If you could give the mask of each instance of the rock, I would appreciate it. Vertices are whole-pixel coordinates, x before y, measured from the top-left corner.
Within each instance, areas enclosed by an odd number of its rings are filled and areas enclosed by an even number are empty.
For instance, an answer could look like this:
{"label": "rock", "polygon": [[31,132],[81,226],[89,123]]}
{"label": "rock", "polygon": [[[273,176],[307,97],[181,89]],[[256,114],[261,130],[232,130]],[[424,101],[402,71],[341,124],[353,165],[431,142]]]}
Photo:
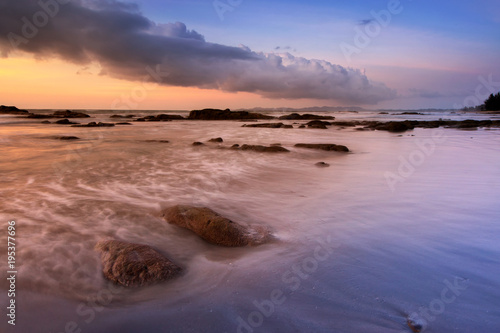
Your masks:
{"label": "rock", "polygon": [[133,125],[131,123],[125,122],[121,122],[119,123],[115,123],[115,125]]}
{"label": "rock", "polygon": [[272,146],[268,147],[261,145],[249,145],[245,144],[241,146],[240,150],[245,151],[249,150],[259,152],[268,152],[272,153],[289,152],[289,150],[283,147],[279,146]]}
{"label": "rock", "polygon": [[66,125],[72,125],[77,124],[79,123],[69,121],[68,119],[61,119],[63,120],[59,120],[55,122],[55,124]]}
{"label": "rock", "polygon": [[100,123],[93,122],[91,122],[87,124],[72,125],[72,127],[114,127],[115,125],[116,124],[110,123],[106,123],[98,122]]}
{"label": "rock", "polygon": [[195,120],[232,120],[255,119],[272,119],[275,117],[265,115],[258,113],[253,113],[245,111],[237,111],[233,112],[228,109],[224,110],[216,109],[205,109],[201,110],[194,110],[189,113],[188,119]]}
{"label": "rock", "polygon": [[157,143],[169,143],[169,141],[167,140],[145,140],[145,142],[152,143],[152,142]]}
{"label": "rock", "polygon": [[316,149],[328,151],[349,152],[349,150],[346,146],[333,144],[306,144],[300,143],[295,145],[295,147],[302,148],[312,149]]}
{"label": "rock", "polygon": [[168,280],[178,275],[183,270],[167,258],[149,246],[145,245],[129,243],[115,240],[109,240],[107,241],[101,241],[96,244],[95,249],[101,253],[101,260],[103,267],[103,273],[105,278],[117,284],[128,287],[135,287],[148,285]]}
{"label": "rock", "polygon": [[299,128],[300,129],[306,128],[306,126],[304,125],[300,125]]}
{"label": "rock", "polygon": [[231,149],[239,149],[240,145],[238,144],[233,144],[231,147]]}
{"label": "rock", "polygon": [[221,143],[223,142],[223,140],[220,136],[219,138],[213,138],[209,140],[208,141],[208,142]]}
{"label": "rock", "polygon": [[[241,127],[265,128],[285,128],[286,125],[282,123],[261,123],[257,124],[253,124],[249,125],[246,124]],[[293,129],[293,126],[292,127]]]}
{"label": "rock", "polygon": [[90,116],[86,114],[81,112],[77,112],[68,110],[64,111],[57,111],[52,114],[56,117],[63,118],[89,118]]}
{"label": "rock", "polygon": [[268,240],[270,236],[268,231],[262,227],[256,227],[246,226],[235,222],[220,215],[211,209],[204,207],[199,207],[178,205],[166,209],[163,213],[163,217],[167,222],[192,231],[209,243],[222,246],[233,247],[262,244]]}
{"label": "rock", "polygon": [[200,146],[205,144],[201,142],[193,142],[193,144],[191,145],[196,146]]}
{"label": "rock", "polygon": [[327,125],[328,125],[332,124],[329,122],[318,120],[314,120],[309,122],[306,124],[309,128],[323,129],[327,129]]}
{"label": "rock", "polygon": [[424,327],[424,320],[417,315],[419,314],[413,313],[407,317],[407,324],[414,333],[419,333],[423,331]]}
{"label": "rock", "polygon": [[411,130],[415,127],[408,122],[388,122],[379,127],[376,127],[377,130],[386,130],[393,133],[404,132],[408,130]]}
{"label": "rock", "polygon": [[47,121],[42,121],[41,124],[51,124],[51,122],[46,120]]}
{"label": "rock", "polygon": [[111,115],[110,118],[131,118],[135,117],[135,115]]}
{"label": "rock", "polygon": [[390,113],[387,112],[379,112],[380,115],[386,115]]}
{"label": "rock", "polygon": [[294,128],[293,125],[283,125],[282,128],[289,129],[293,129]]}
{"label": "rock", "polygon": [[29,113],[27,117],[28,118],[40,119],[51,118],[89,118],[90,116],[84,113],[67,110],[65,111],[57,111],[51,114],[39,114]]}
{"label": "rock", "polygon": [[292,113],[292,114],[281,116],[278,118],[281,120],[322,120],[320,119],[327,120],[332,120],[336,118],[332,116],[324,116],[309,114],[305,114],[301,115],[297,113]]}
{"label": "rock", "polygon": [[159,114],[160,115],[152,116],[148,116],[141,118],[135,120],[138,121],[157,121],[155,122],[164,121],[181,120],[185,119],[185,118],[179,115]]}
{"label": "rock", "polygon": [[74,136],[56,136],[54,137],[50,137],[53,139],[67,141],[78,140],[81,138]]}
{"label": "rock", "polygon": [[315,164],[317,167],[329,167],[330,165],[328,163],[324,162],[319,162]]}
{"label": "rock", "polygon": [[7,114],[24,115],[28,115],[29,113],[29,112],[25,110],[21,110],[14,106],[10,106],[0,105],[0,114]]}

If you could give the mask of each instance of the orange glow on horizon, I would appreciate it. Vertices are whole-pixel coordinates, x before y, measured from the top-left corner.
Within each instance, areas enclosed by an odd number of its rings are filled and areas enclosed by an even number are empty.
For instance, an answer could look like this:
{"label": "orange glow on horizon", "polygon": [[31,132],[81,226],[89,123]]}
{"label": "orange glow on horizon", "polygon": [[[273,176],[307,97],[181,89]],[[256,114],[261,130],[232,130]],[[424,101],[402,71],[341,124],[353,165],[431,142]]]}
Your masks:
{"label": "orange glow on horizon", "polygon": [[158,86],[148,82],[144,87],[142,83],[117,79],[103,75],[99,75],[100,69],[98,65],[83,66],[73,64],[59,60],[36,60],[30,57],[0,58],[0,83],[2,87],[0,94],[0,104],[17,106],[26,109],[123,109],[152,110],[188,110],[208,107],[219,108],[250,108],[258,106],[265,107],[303,107],[315,105],[329,105],[327,101],[267,99],[251,93],[231,93],[215,90],[210,90],[188,87]]}

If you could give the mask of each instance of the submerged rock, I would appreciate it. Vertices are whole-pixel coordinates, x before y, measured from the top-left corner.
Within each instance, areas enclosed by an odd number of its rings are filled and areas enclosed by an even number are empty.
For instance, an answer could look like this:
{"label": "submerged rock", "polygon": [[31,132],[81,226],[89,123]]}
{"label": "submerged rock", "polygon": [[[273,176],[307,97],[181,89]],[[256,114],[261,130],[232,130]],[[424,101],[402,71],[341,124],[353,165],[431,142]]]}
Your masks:
{"label": "submerged rock", "polygon": [[349,152],[349,150],[346,146],[333,144],[309,144],[299,143],[294,146],[300,148],[315,149],[328,151]]}
{"label": "submerged rock", "polygon": [[74,140],[78,140],[81,138],[74,136],[55,136],[50,138],[57,140],[70,141]]}
{"label": "submerged rock", "polygon": [[141,118],[136,119],[136,121],[151,121],[156,122],[165,121],[180,120],[184,120],[185,118],[179,115],[159,114],[160,115],[152,116],[148,116]]}
{"label": "submerged rock", "polygon": [[66,125],[72,125],[77,124],[79,123],[69,121],[69,119],[61,119],[63,120],[59,120],[55,122],[55,124]]}
{"label": "submerged rock", "polygon": [[268,230],[261,226],[253,227],[240,224],[235,222],[220,215],[211,209],[204,207],[199,207],[179,205],[168,208],[163,211],[163,217],[167,222],[192,231],[209,243],[222,246],[233,247],[262,244],[268,240],[270,236]]}
{"label": "submerged rock", "polygon": [[292,113],[292,114],[281,116],[278,118],[281,120],[328,120],[332,120],[336,118],[332,116],[324,116],[309,114],[303,114],[301,115],[297,113]]}
{"label": "submerged rock", "polygon": [[110,118],[133,118],[136,116],[134,115],[121,115],[117,114],[115,115],[111,115]]}
{"label": "submerged rock", "polygon": [[257,119],[272,119],[275,117],[265,115],[258,113],[253,113],[245,111],[231,111],[228,109],[223,110],[217,109],[204,109],[202,110],[194,110],[189,113],[188,119],[195,120],[234,120]]}
{"label": "submerged rock", "polygon": [[67,110],[65,111],[57,111],[51,114],[42,114],[28,113],[27,118],[41,119],[50,118],[89,118],[90,116],[84,113]]}
{"label": "submerged rock", "polygon": [[101,241],[96,244],[95,249],[101,253],[101,260],[103,267],[103,273],[105,278],[117,284],[128,287],[135,287],[153,284],[170,279],[178,275],[183,270],[167,258],[149,246],[145,245],[129,243],[115,240],[109,240],[107,241]]}
{"label": "submerged rock", "polygon": [[87,114],[80,112],[79,112],[67,110],[65,111],[57,111],[52,114],[56,117],[65,118],[87,118],[91,117]]}
{"label": "submerged rock", "polygon": [[314,120],[309,122],[306,124],[309,128],[323,129],[327,129],[327,125],[331,125],[331,123],[329,122],[318,120]]}
{"label": "submerged rock", "polygon": [[272,153],[289,152],[289,150],[283,147],[279,146],[269,146],[269,147],[261,145],[250,145],[244,144],[238,149],[245,151],[249,150],[259,152],[268,152]]}
{"label": "submerged rock", "polygon": [[265,128],[293,128],[293,126],[291,125],[286,125],[282,123],[261,123],[257,124],[252,124],[248,125],[246,124],[241,127]]}
{"label": "submerged rock", "polygon": [[72,125],[72,127],[113,127],[116,125],[112,123],[107,123],[97,122],[99,123],[93,122],[91,122],[87,124]]}

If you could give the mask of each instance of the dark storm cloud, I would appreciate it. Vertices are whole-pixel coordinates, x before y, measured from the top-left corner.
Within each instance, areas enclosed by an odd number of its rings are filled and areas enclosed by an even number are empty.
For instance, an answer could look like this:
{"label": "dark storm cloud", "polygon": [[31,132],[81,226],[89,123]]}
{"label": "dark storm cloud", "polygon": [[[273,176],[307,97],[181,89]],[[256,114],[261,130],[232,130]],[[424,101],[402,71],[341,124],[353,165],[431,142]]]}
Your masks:
{"label": "dark storm cloud", "polygon": [[0,0],[0,50],[5,57],[16,49],[35,55],[39,58],[61,58],[67,61],[84,65],[94,62],[99,63],[106,75],[127,80],[143,80],[148,68],[161,68],[161,73],[169,73],[162,76],[162,83],[169,85],[206,88],[234,92],[253,92],[269,98],[313,98],[334,100],[343,102],[369,104],[394,98],[396,93],[381,83],[373,82],[359,71],[322,61],[295,57],[289,54],[267,54],[255,52],[244,46],[234,47],[206,42],[203,36],[195,31],[187,29],[183,23],[156,24],[142,15],[136,5],[112,0],[103,1],[89,0]]}

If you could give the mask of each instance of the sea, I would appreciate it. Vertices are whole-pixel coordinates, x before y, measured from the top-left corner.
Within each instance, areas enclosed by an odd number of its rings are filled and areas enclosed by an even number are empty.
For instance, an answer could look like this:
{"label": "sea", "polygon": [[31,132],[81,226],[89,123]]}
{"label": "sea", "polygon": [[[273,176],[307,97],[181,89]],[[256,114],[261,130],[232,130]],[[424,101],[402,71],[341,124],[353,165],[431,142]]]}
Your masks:
{"label": "sea", "polygon": [[[402,133],[332,126],[327,129],[297,128],[307,121],[279,120],[295,128],[249,128],[246,121],[197,121],[139,122],[107,128],[83,128],[41,123],[42,119],[28,119],[13,115],[0,115],[0,278],[0,332],[34,333],[275,332],[367,332],[374,333],[435,332],[500,332],[500,128],[464,130],[450,128],[416,129]],[[147,287],[129,289],[114,285],[104,279],[99,253],[94,250],[97,241],[111,239],[149,245],[183,268],[183,273],[175,279]],[[193,233],[167,223],[161,216],[162,209],[179,204],[207,207],[239,223],[263,225],[271,230],[275,239],[258,247],[226,248],[208,244]],[[403,111],[316,112],[309,113],[335,116],[337,121],[374,120],[500,119],[493,115],[440,110],[402,115]],[[133,110],[82,110],[93,118],[73,120],[81,123],[128,121],[109,117],[115,114],[144,116],[164,113],[188,116],[186,111]],[[228,149],[235,144],[283,145],[290,153],[264,153]],[[296,143],[330,143],[348,146],[350,153],[313,150],[295,147]],[[278,117],[286,113],[275,110],[264,113]],[[80,140],[58,140],[62,136],[76,136]],[[206,142],[221,136],[223,143]],[[29,110],[38,113],[50,113],[55,110]],[[317,162],[326,162],[329,167],[317,167]],[[194,141],[205,142],[203,146],[192,146]],[[15,305],[13,323],[11,303]]]}

